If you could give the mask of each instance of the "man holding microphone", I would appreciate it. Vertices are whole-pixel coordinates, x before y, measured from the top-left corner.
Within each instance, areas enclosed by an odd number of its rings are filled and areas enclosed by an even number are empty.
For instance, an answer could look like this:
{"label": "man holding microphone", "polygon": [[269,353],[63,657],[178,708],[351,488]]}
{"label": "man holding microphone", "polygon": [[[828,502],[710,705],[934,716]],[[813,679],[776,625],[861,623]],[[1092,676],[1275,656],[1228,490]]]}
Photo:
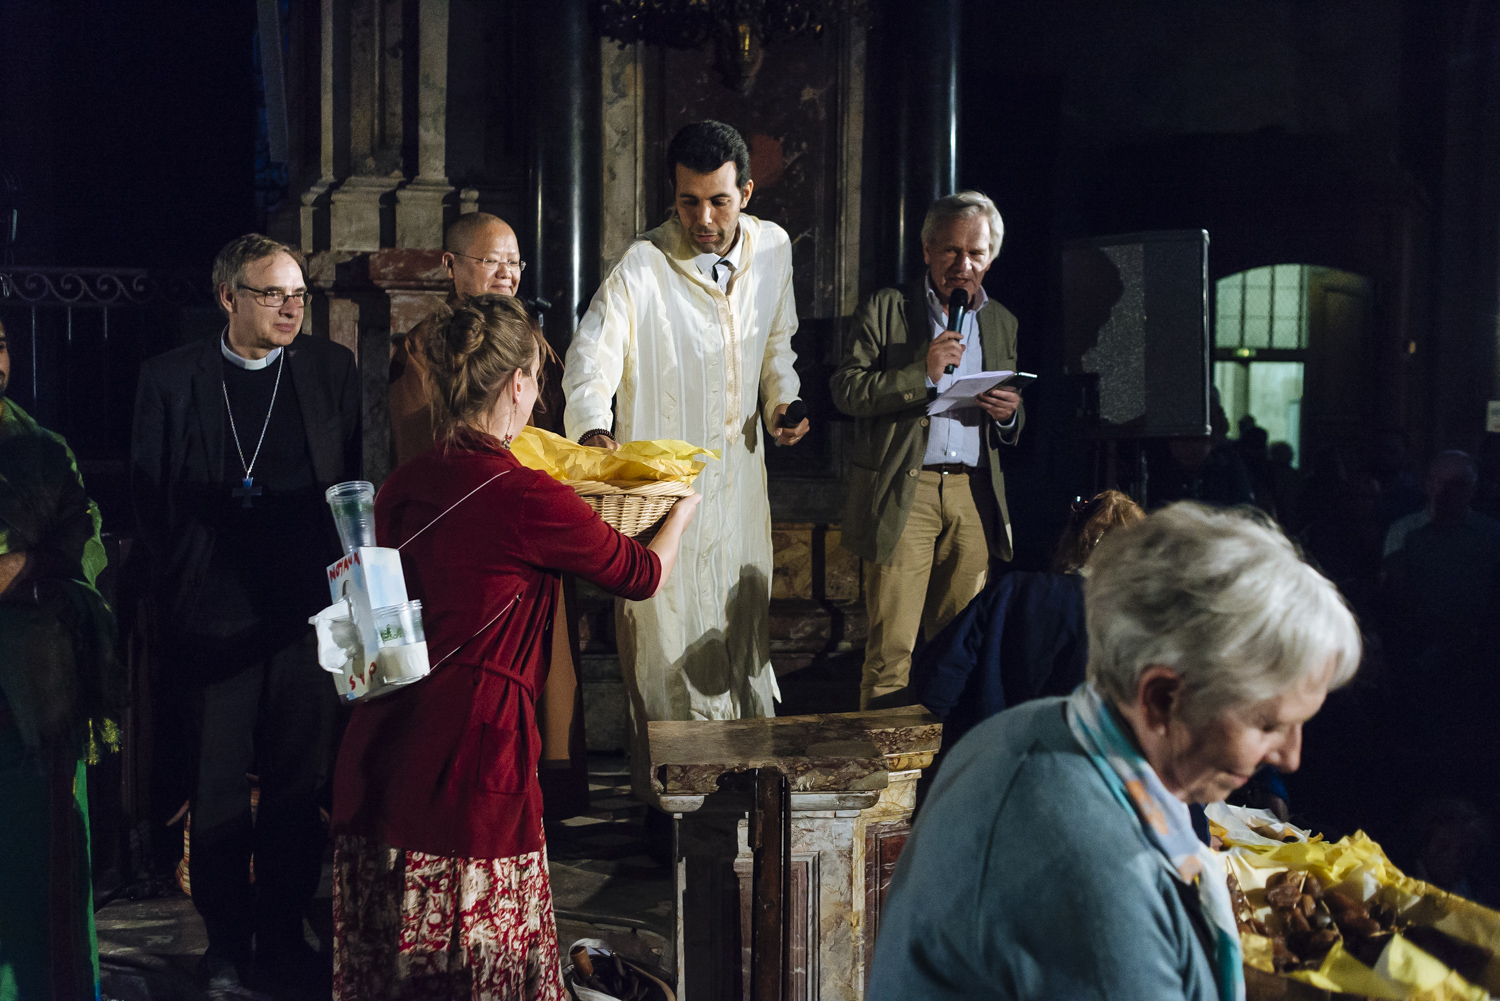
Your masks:
{"label": "man holding microphone", "polygon": [[928,416],[927,403],[963,376],[1016,368],[1017,320],[1005,307],[986,296],[982,283],[1003,239],[1003,221],[990,198],[974,190],[938,198],[929,211],[921,231],[927,270],[912,288],[877,290],[856,315],[851,341],[830,385],[836,406],[856,419],[843,524],[843,544],[863,559],[869,630],[861,687],[861,708],[906,686],[919,627],[931,638],[984,587],[991,559],[1009,560],[1013,553],[999,449],[1016,442],[1025,417],[1018,391],[1001,385],[978,395],[973,406]]}

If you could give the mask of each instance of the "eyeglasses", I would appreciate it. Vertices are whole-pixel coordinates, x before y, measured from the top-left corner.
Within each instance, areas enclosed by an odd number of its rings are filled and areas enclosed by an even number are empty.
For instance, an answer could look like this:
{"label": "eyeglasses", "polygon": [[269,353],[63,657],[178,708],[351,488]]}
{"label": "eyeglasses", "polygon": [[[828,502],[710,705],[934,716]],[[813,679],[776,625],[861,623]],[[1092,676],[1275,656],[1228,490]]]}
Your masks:
{"label": "eyeglasses", "polygon": [[241,284],[238,289],[251,293],[255,301],[264,306],[275,308],[280,308],[294,299],[297,305],[305,307],[309,304],[311,292],[305,291],[294,293],[284,293],[278,290],[268,290],[255,288]]}
{"label": "eyeglasses", "polygon": [[449,251],[456,257],[460,257],[480,263],[488,270],[497,271],[503,268],[518,275],[524,271],[527,265],[524,260],[506,261],[487,258],[476,257]]}

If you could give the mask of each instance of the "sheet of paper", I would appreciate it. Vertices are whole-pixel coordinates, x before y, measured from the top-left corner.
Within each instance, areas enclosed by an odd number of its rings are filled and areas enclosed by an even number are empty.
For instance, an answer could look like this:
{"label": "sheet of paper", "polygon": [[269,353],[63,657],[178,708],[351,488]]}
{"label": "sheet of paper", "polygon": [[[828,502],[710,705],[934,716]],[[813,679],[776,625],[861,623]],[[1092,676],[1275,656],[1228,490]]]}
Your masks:
{"label": "sheet of paper", "polygon": [[975,397],[1006,382],[1018,389],[1036,379],[1035,375],[1004,370],[978,373],[956,379],[951,386],[928,404],[927,413],[931,416],[953,410],[977,406]]}

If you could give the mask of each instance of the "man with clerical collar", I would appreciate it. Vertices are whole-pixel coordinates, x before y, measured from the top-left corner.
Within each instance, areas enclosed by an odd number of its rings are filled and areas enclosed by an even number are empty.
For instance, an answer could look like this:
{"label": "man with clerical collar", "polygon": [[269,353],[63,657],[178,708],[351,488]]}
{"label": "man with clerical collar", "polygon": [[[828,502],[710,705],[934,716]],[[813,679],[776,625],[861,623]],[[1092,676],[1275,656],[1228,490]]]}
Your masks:
{"label": "man with clerical collar", "polygon": [[[977,191],[964,191],[938,199],[929,210],[922,232],[926,270],[908,290],[889,288],[876,291],[856,315],[848,350],[830,382],[834,403],[855,420],[841,543],[865,561],[864,580],[869,626],[860,696],[862,708],[906,687],[919,628],[931,639],[975,597],[986,583],[991,559],[1010,560],[1013,551],[999,448],[1015,444],[1025,418],[1017,390],[999,387],[979,395],[974,406],[928,416],[927,403],[959,378],[984,372],[1017,369],[1017,320],[1006,308],[986,295],[982,283],[1003,239],[1003,222],[992,200]],[[956,330],[948,330],[953,294],[962,288],[970,303]]]}
{"label": "man with clerical collar", "polygon": [[[361,469],[360,384],[353,354],[328,339],[301,335],[308,293],[301,253],[265,236],[250,234],[229,242],[213,262],[215,297],[228,322],[220,336],[151,358],[140,369],[132,441],[132,484],[139,535],[153,558],[154,592],[163,643],[163,689],[182,715],[192,826],[190,877],[194,903],[204,920],[210,944],[201,969],[211,986],[228,989],[241,983],[253,961],[262,974],[295,978],[319,972],[303,937],[303,915],[318,885],[325,837],[318,809],[328,770],[337,699],[317,661],[315,637],[307,620],[330,602],[325,569],[342,554],[323,495],[328,485],[358,478]],[[248,772],[259,777],[259,811],[252,821]]]}
{"label": "man with clerical collar", "polygon": [[720,452],[694,483],[705,500],[684,538],[676,573],[652,600],[616,604],[617,641],[631,699],[633,728],[638,741],[648,720],[730,719],[773,715],[779,694],[770,662],[769,615],[772,551],[764,456],[765,444],[792,445],[808,432],[807,420],[782,428],[778,420],[800,393],[790,340],[797,327],[790,240],[781,226],[743,213],[753,191],[748,150],[738,131],[720,122],[704,121],[683,127],[669,145],[667,165],[675,190],[675,217],[634,242],[598,290],[569,347],[563,381],[567,435],[583,444],[613,449],[622,441],[678,439]]}
{"label": "man with clerical collar", "polygon": [[[518,296],[520,279],[526,267],[512,226],[490,213],[474,212],[459,216],[446,230],[441,260],[451,286],[449,305],[462,296],[489,294]],[[426,389],[426,360],[423,347],[435,322],[431,316],[394,341],[388,386],[394,460],[397,467],[433,446],[432,416]],[[551,431],[562,432],[561,361],[549,350],[544,362],[543,390],[531,423]]]}

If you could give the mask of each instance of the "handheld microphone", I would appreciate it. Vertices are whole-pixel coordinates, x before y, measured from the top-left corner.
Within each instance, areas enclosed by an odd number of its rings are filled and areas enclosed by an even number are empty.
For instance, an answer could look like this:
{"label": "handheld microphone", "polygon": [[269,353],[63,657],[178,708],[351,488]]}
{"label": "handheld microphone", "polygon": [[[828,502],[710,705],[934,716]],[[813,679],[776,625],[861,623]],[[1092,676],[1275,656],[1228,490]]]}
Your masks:
{"label": "handheld microphone", "polygon": [[[959,288],[953,291],[950,298],[946,331],[959,331],[969,303],[969,295],[965,289]],[[949,363],[944,370],[945,374],[952,374],[955,369],[955,365]]]}
{"label": "handheld microphone", "polygon": [[782,428],[794,428],[807,418],[807,406],[803,400],[798,399],[791,402],[784,413],[779,417],[777,427]]}

